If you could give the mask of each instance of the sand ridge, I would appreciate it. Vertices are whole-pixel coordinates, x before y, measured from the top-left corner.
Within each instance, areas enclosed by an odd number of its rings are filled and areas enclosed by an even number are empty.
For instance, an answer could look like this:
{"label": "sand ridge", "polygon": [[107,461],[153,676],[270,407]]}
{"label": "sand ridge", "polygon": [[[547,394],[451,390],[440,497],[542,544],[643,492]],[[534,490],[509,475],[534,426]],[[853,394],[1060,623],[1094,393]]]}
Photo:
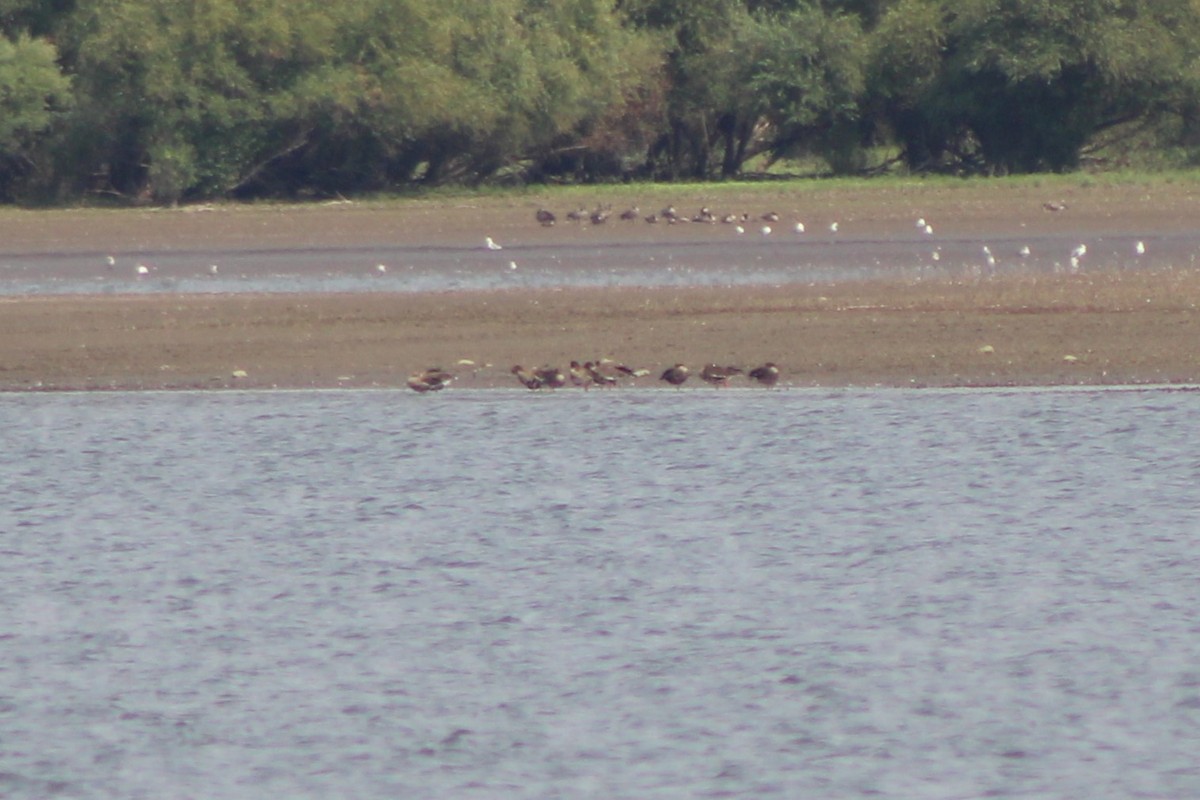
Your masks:
{"label": "sand ridge", "polygon": [[[671,288],[593,288],[414,293],[33,296],[0,298],[0,390],[402,387],[411,372],[438,365],[458,374],[451,387],[520,387],[509,369],[609,358],[652,372],[634,385],[659,387],[658,372],[679,361],[698,371],[708,362],[749,367],[771,360],[781,366],[785,386],[956,386],[1199,383],[1200,275],[1187,263],[1157,269],[920,280],[886,279],[815,285]],[[47,252],[141,242],[141,246],[184,247],[200,242],[301,248],[352,241],[441,242],[464,239],[488,228],[509,239],[580,235],[579,230],[541,229],[532,214],[554,199],[531,196],[517,202],[492,199],[411,205],[222,209],[205,212],[4,212],[0,217],[6,252]],[[1103,196],[1071,196],[1069,210],[1055,214],[1040,209],[1047,193],[1026,186],[1010,191],[851,192],[824,197],[791,193],[718,198],[720,207],[774,208],[820,221],[840,213],[878,231],[911,230],[913,213],[924,210],[943,230],[1028,230],[1032,226],[1078,226],[1079,230],[1190,231],[1200,205],[1187,185],[1156,197],[1135,186]],[[617,240],[662,235],[657,226],[634,224],[603,234]],[[680,207],[708,205],[700,189]]]}

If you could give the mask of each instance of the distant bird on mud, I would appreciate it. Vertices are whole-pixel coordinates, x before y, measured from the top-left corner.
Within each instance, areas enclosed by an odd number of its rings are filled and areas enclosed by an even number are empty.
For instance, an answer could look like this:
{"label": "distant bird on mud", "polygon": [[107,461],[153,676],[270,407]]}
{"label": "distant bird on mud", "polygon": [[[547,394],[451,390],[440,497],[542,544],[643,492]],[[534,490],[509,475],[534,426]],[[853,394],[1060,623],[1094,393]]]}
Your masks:
{"label": "distant bird on mud", "polygon": [[678,363],[668,368],[661,374],[660,379],[668,383],[677,387],[681,386],[687,379],[689,375],[689,369],[683,364]]}
{"label": "distant bird on mud", "polygon": [[435,366],[431,368],[411,374],[407,380],[408,387],[419,393],[434,391],[441,391],[455,376]]}
{"label": "distant bird on mud", "polygon": [[591,377],[587,370],[577,360],[571,360],[569,367],[569,371],[570,379],[573,385],[581,387],[587,390],[591,383]]}
{"label": "distant bird on mud", "polygon": [[536,375],[534,371],[527,370],[520,365],[514,365],[511,369],[511,373],[527,388],[531,390],[541,389],[543,385],[543,381]]}
{"label": "distant bird on mud", "polygon": [[543,208],[539,208],[536,212],[536,220],[542,225],[546,227],[552,226],[556,223],[557,217],[553,212]]}
{"label": "distant bird on mud", "polygon": [[742,374],[743,370],[735,366],[720,366],[710,363],[704,367],[701,373],[701,378],[705,381],[719,388],[723,386],[729,387],[729,380],[733,375]]}
{"label": "distant bird on mud", "polygon": [[515,365],[510,370],[525,387],[531,390],[538,390],[544,388],[556,389],[565,386],[568,379],[566,374],[556,367],[544,366],[529,371],[520,365]]}
{"label": "distant bird on mud", "polygon": [[615,376],[602,371],[600,364],[589,361],[583,365],[586,372],[594,385],[602,388],[616,386],[617,380]]}
{"label": "distant bird on mud", "polygon": [[567,382],[567,377],[558,367],[543,366],[533,371],[533,375],[540,381],[541,386],[553,389],[565,386]]}
{"label": "distant bird on mud", "polygon": [[501,245],[497,243],[489,236],[485,238],[485,246],[487,250],[494,251],[498,251],[503,249]]}
{"label": "distant bird on mud", "polygon": [[747,374],[750,378],[765,386],[772,387],[776,385],[779,379],[780,371],[778,367],[772,362],[768,362],[760,366],[753,369]]}

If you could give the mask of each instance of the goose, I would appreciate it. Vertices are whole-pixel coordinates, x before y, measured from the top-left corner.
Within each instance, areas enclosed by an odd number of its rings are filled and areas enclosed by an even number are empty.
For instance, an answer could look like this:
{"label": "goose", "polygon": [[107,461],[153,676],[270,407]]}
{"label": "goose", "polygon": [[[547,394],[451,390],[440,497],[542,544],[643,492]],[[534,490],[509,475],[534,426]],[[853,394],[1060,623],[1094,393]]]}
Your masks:
{"label": "goose", "polygon": [[566,375],[557,367],[543,366],[533,371],[533,375],[540,382],[542,386],[553,389],[565,386],[567,379]]}
{"label": "goose", "polygon": [[677,387],[681,386],[687,379],[689,375],[689,370],[684,364],[678,363],[668,368],[661,374],[660,379]]}
{"label": "goose", "polygon": [[599,363],[594,363],[590,361],[584,363],[584,369],[588,374],[593,384],[602,387],[611,387],[615,386],[617,381],[615,377],[601,371]]}
{"label": "goose", "polygon": [[536,212],[536,220],[542,225],[546,227],[553,226],[556,222],[556,215],[552,212],[543,208],[539,208]]}
{"label": "goose", "polygon": [[419,371],[410,375],[407,380],[407,386],[418,393],[423,393],[431,391],[441,391],[449,382],[453,380],[454,376],[438,367],[432,367],[423,371]]}
{"label": "goose", "polygon": [[748,373],[749,377],[757,381],[761,384],[770,387],[775,386],[779,379],[780,371],[778,367],[772,362],[768,362],[760,366],[753,369]]}
{"label": "goose", "polygon": [[714,364],[708,364],[703,369],[701,375],[702,379],[718,388],[722,386],[728,386],[730,377],[737,374],[742,374],[743,370],[734,366],[729,366],[721,367]]}
{"label": "goose", "polygon": [[589,387],[591,383],[591,376],[577,360],[571,360],[569,368],[570,381],[576,386],[581,386],[586,391]]}
{"label": "goose", "polygon": [[524,386],[531,390],[536,390],[542,388],[543,383],[539,377],[533,372],[528,371],[519,365],[514,365],[510,370]]}

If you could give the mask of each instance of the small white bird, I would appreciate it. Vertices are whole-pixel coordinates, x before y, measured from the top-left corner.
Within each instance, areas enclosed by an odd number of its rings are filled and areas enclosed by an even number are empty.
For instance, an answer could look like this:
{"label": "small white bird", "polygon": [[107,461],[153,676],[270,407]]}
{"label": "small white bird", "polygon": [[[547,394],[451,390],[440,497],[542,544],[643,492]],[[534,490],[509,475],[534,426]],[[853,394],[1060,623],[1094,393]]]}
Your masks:
{"label": "small white bird", "polygon": [[987,266],[990,269],[996,267],[996,259],[988,246],[984,245],[982,248],[983,255],[984,254]]}
{"label": "small white bird", "polygon": [[387,273],[387,265],[380,263],[375,266],[375,271],[381,274]]}
{"label": "small white bird", "polygon": [[1078,257],[1073,255],[1070,259],[1069,263],[1070,267],[1070,271],[1073,273],[1078,272],[1080,266],[1080,262]]}
{"label": "small white bird", "polygon": [[137,274],[142,276],[150,274],[150,269],[145,265],[140,263],[137,264],[135,269]]}
{"label": "small white bird", "polygon": [[931,225],[927,224],[923,227],[923,232],[927,235],[933,235],[933,229]]}
{"label": "small white bird", "polygon": [[834,233],[838,233],[839,226],[838,222],[832,222],[829,227],[830,232]]}
{"label": "small white bird", "polygon": [[1138,241],[1135,246],[1135,253],[1140,256],[1145,254],[1146,250],[1145,245],[1143,241]]}
{"label": "small white bird", "polygon": [[761,233],[765,236],[772,234],[772,228],[768,225],[764,225],[761,229]]}
{"label": "small white bird", "polygon": [[1023,258],[1030,257],[1031,251],[1028,245],[1023,245],[1018,251],[1019,256]]}
{"label": "small white bird", "polygon": [[108,255],[106,258],[106,264],[111,267],[116,265],[116,258],[112,255]]}
{"label": "small white bird", "polygon": [[488,250],[495,251],[501,250],[502,246],[497,243],[490,237],[485,237],[485,245]]}
{"label": "small white bird", "polygon": [[738,234],[744,234],[745,230],[743,226],[739,225],[735,226],[735,232]]}
{"label": "small white bird", "polygon": [[1087,249],[1086,245],[1081,243],[1077,247],[1073,249],[1072,256],[1077,259],[1081,258],[1087,253]]}
{"label": "small white bird", "polygon": [[794,227],[795,233],[805,233],[805,225],[801,222],[797,222]]}
{"label": "small white bird", "polygon": [[211,275],[217,275],[219,272],[219,268],[217,264],[211,264],[208,270]]}
{"label": "small white bird", "polygon": [[940,250],[933,250],[931,257],[933,261],[940,261]]}
{"label": "small white bird", "polygon": [[918,218],[914,226],[919,229],[924,229],[927,224],[925,218]]}
{"label": "small white bird", "polygon": [[517,270],[518,266],[516,262],[514,261],[510,261],[508,266],[510,270]]}

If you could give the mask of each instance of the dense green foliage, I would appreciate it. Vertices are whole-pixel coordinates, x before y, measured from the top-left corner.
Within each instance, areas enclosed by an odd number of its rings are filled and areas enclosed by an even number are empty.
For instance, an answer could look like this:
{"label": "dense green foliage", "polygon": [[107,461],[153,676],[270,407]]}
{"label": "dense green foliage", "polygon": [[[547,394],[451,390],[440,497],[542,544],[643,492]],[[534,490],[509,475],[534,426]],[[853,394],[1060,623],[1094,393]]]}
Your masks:
{"label": "dense green foliage", "polygon": [[792,156],[818,160],[834,173],[879,168],[885,152],[913,171],[1003,173],[1070,170],[1114,130],[1186,162],[1200,155],[1200,0],[689,0],[442,0],[361,0],[343,4],[308,0],[0,0],[0,199],[68,200],[97,195],[160,203],[212,197],[327,195],[456,182],[728,178]]}

